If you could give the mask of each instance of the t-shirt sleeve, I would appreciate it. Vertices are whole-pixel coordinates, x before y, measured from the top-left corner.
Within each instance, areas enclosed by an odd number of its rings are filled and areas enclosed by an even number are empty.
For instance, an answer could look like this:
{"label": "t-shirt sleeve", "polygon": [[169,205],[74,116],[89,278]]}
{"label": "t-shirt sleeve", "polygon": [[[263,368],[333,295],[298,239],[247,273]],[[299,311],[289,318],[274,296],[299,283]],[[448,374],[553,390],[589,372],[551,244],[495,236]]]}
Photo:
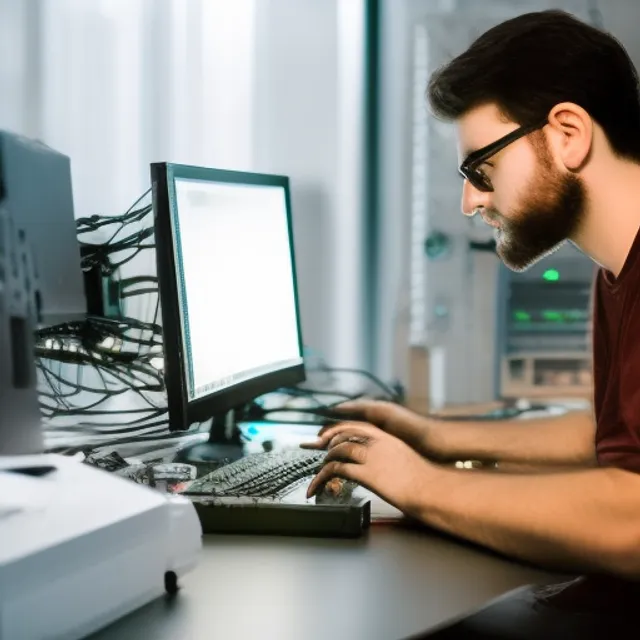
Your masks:
{"label": "t-shirt sleeve", "polygon": [[637,296],[624,310],[622,314],[618,346],[611,350],[610,356],[613,361],[609,363],[608,372],[609,378],[603,403],[603,410],[598,422],[597,452],[599,462],[608,466],[616,466],[640,473],[640,300]]}

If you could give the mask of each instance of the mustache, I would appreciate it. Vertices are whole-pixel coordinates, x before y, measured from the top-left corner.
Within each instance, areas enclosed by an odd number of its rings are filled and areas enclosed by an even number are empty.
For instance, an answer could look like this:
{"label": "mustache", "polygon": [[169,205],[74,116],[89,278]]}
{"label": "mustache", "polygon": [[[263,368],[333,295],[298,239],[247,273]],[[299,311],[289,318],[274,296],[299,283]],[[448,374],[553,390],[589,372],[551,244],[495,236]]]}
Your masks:
{"label": "mustache", "polygon": [[479,207],[474,211],[474,215],[479,214],[485,222],[493,226],[500,225],[500,227],[506,226],[507,221],[497,209],[492,209],[483,207]]}
{"label": "mustache", "polygon": [[485,216],[489,219],[492,220],[502,220],[503,218],[502,214],[497,210],[495,209],[484,209]]}
{"label": "mustache", "polygon": [[479,214],[484,217],[491,219],[491,220],[496,219],[502,219],[503,217],[501,213],[497,209],[482,207],[484,206],[480,206],[473,210],[473,215]]}

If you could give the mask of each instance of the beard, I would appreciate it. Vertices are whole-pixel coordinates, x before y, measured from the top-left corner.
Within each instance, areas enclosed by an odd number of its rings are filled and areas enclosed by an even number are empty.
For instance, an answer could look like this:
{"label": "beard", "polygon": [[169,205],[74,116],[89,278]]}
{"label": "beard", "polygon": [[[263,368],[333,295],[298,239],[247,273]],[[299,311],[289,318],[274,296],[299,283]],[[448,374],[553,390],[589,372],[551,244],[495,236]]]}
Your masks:
{"label": "beard", "polygon": [[500,221],[500,228],[496,230],[497,253],[506,266],[516,272],[524,271],[546,256],[554,252],[566,241],[576,235],[582,221],[587,201],[585,186],[579,177],[573,174],[562,174],[553,166],[547,152],[545,148],[539,153],[540,169],[528,190],[528,195],[519,207],[507,219],[494,210],[487,212],[489,217]]}

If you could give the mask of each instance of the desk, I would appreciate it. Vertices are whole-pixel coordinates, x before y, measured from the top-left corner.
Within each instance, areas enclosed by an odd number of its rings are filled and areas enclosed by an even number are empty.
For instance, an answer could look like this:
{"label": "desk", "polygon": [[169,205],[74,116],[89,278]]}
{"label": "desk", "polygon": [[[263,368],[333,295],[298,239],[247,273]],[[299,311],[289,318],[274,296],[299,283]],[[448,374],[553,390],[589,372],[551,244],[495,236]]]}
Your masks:
{"label": "desk", "polygon": [[206,536],[198,567],[182,581],[183,588],[174,600],[160,599],[92,636],[92,640],[254,640],[344,640],[393,640],[429,630],[469,613],[508,591],[525,584],[553,582],[556,576],[514,563],[429,532],[375,524],[365,539],[353,540],[235,536]]}

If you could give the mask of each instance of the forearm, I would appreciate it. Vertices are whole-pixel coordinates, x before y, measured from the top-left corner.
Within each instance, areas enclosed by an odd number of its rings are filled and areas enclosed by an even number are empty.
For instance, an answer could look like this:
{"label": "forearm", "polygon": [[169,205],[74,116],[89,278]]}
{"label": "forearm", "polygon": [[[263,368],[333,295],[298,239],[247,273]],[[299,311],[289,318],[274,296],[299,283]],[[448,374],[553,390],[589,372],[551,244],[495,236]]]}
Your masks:
{"label": "forearm", "polygon": [[594,469],[536,476],[496,474],[481,472],[471,473],[433,467],[426,474],[424,485],[406,511],[426,524],[501,552],[540,565],[561,570],[602,571],[640,580],[640,476],[617,469]]}
{"label": "forearm", "polygon": [[595,425],[592,416],[585,412],[572,412],[561,416],[541,419],[488,422],[452,422],[442,421],[434,423],[430,431],[430,445],[441,460],[463,460],[472,459],[502,463],[513,463],[525,466],[593,466],[595,462]]}

